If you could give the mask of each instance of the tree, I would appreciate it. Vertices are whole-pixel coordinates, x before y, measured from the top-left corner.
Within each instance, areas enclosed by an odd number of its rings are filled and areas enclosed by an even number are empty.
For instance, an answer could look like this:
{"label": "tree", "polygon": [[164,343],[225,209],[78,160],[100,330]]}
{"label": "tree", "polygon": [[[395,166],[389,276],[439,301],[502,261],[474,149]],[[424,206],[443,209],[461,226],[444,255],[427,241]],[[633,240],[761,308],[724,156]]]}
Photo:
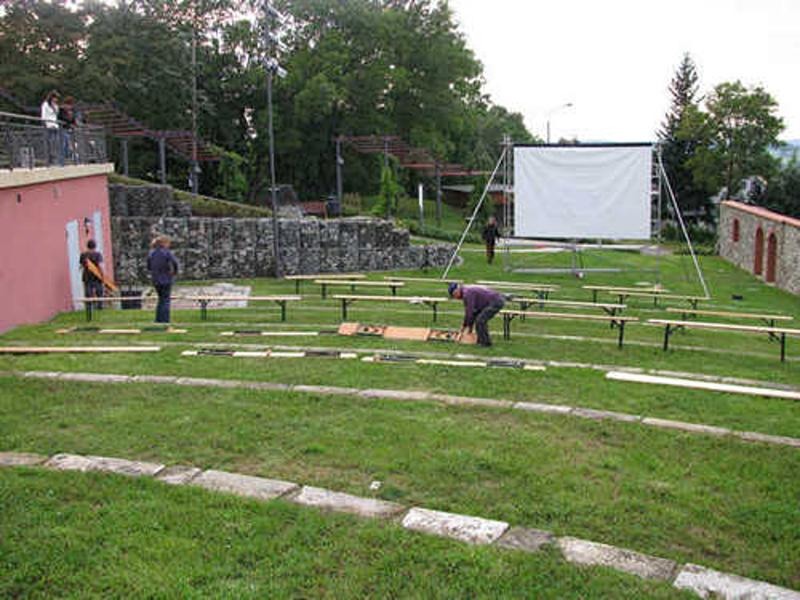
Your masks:
{"label": "tree", "polygon": [[729,196],[739,189],[744,179],[751,176],[761,176],[768,180],[778,169],[778,160],[768,152],[771,147],[779,144],[777,137],[784,128],[783,121],[777,114],[777,103],[762,87],[746,88],[740,81],[719,84],[706,100],[706,111],[690,111],[688,117],[682,121],[678,138],[698,140],[699,144],[694,156],[687,161],[696,183],[703,186],[708,193],[715,193],[723,187]]}
{"label": "tree", "polygon": [[671,98],[670,108],[657,135],[661,145],[661,157],[666,172],[681,209],[687,212],[701,212],[708,202],[704,189],[696,184],[688,164],[697,151],[699,140],[690,136],[678,137],[683,123],[692,118],[698,107],[698,73],[691,57],[687,52],[683,58],[674,75],[669,87]]}
{"label": "tree", "polygon": [[786,162],[769,183],[764,204],[768,208],[795,218],[800,218],[800,164],[796,155]]}

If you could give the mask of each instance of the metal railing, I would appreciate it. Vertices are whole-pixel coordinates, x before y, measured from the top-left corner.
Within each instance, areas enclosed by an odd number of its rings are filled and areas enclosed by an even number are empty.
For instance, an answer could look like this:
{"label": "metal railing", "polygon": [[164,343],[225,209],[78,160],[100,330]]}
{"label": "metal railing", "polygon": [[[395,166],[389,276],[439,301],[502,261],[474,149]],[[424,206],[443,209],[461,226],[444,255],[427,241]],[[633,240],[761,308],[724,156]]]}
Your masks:
{"label": "metal railing", "polygon": [[42,118],[11,113],[0,112],[0,169],[32,169],[37,167],[58,166],[107,162],[106,136],[104,128],[92,125],[82,124],[68,128],[59,122],[57,127],[46,127]]}

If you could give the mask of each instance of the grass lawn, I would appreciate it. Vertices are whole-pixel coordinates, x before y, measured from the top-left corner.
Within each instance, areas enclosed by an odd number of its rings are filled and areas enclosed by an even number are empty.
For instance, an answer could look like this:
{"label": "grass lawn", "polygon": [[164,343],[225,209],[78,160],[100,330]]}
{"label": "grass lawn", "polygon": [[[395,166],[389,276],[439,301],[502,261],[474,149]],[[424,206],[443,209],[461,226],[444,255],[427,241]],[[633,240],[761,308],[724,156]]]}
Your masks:
{"label": "grass lawn", "polygon": [[[186,464],[274,477],[366,496],[374,479],[385,482],[378,495],[401,503],[507,520],[514,524],[604,542],[800,589],[800,451],[617,423],[521,412],[290,393],[129,384],[116,386],[29,380],[0,376],[0,451],[88,453]],[[601,570],[579,570],[546,553],[535,557],[467,547],[404,533],[395,526],[326,516],[279,503],[271,506],[108,476],[0,470],[2,560],[0,566],[14,573],[0,578],[0,594],[120,595],[133,588],[139,594],[182,595],[186,589],[209,595],[346,596],[400,596],[671,597],[676,591]],[[472,354],[641,367],[800,385],[800,340],[787,343],[789,362],[779,362],[777,345],[760,336],[694,330],[674,336],[670,353],[661,351],[662,328],[630,324],[622,350],[608,325],[550,320],[515,322],[511,341],[504,341],[494,320],[495,346],[490,349],[334,336],[303,338],[224,338],[218,333],[237,327],[298,330],[333,329],[341,319],[337,301],[320,299],[316,285],[304,285],[305,302],[289,306],[289,323],[281,324],[275,307],[212,311],[204,323],[197,310],[176,311],[173,318],[190,333],[134,336],[54,335],[56,327],[85,324],[81,313],[63,314],[47,324],[18,328],[0,337],[1,344],[163,344],[163,352],[147,355],[0,356],[0,370],[49,370],[182,375],[344,386],[431,390],[446,393],[583,406],[800,438],[800,412],[797,402],[606,381],[601,370],[550,367],[544,372],[378,364],[326,359],[243,359],[180,356],[182,350],[210,344],[294,345]],[[701,308],[800,315],[800,299],[763,284],[715,257],[701,257],[714,299]],[[654,277],[646,271],[590,275],[582,281],[563,275],[509,275],[497,264],[489,268],[474,245],[452,277],[547,282],[562,285],[553,298],[590,300],[582,284],[634,285]],[[429,326],[431,311],[419,305],[364,303],[351,306],[351,321]],[[700,292],[686,273],[686,256],[661,257],[663,285],[677,293]],[[106,311],[95,324],[113,326],[148,323],[152,311]],[[649,270],[655,259],[628,253],[586,255],[590,258]],[[626,313],[645,319],[671,316],[645,299],[632,299]],[[293,284],[264,279],[241,282],[253,286],[253,293],[294,293]],[[461,316],[459,303],[440,309],[440,326],[458,327]],[[401,294],[445,295],[443,284],[410,284]],[[536,257],[542,266],[570,263],[565,254]],[[50,564],[65,553],[71,557],[62,565]],[[152,571],[152,582],[135,574]],[[64,575],[64,588],[51,587]]]}

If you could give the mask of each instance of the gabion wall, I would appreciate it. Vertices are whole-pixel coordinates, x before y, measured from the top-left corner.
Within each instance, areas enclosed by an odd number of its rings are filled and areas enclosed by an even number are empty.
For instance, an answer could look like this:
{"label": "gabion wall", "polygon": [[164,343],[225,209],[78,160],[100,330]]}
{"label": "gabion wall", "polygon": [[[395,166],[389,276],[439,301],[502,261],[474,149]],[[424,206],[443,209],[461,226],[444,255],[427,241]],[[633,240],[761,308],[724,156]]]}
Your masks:
{"label": "gabion wall", "polygon": [[[116,277],[125,285],[147,281],[146,259],[151,240],[160,233],[172,238],[172,249],[181,264],[183,279],[243,278],[268,276],[274,273],[273,223],[271,218],[221,218],[193,217],[187,204],[174,201],[169,186],[130,186],[110,185],[109,192],[112,214],[112,231]],[[283,274],[305,274],[445,267],[454,248],[453,244],[411,245],[408,231],[383,220],[359,217],[333,220],[303,219],[278,219]]]}

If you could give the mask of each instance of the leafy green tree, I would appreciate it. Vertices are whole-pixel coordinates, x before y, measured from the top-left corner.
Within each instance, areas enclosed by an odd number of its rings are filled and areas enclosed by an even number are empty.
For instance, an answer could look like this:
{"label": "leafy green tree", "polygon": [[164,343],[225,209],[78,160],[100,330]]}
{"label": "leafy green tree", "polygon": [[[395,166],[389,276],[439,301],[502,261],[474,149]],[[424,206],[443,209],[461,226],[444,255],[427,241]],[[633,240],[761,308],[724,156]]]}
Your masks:
{"label": "leafy green tree", "polygon": [[687,161],[696,183],[704,187],[708,193],[714,193],[724,187],[729,195],[737,191],[745,177],[760,176],[768,180],[778,170],[778,160],[769,153],[770,147],[779,144],[777,137],[784,128],[783,121],[777,114],[777,102],[760,86],[749,89],[737,81],[718,85],[706,100],[706,111],[691,110],[682,122],[677,136],[681,139],[698,140],[698,146],[694,156]]}
{"label": "leafy green tree", "polygon": [[764,204],[768,208],[796,218],[800,218],[800,164],[795,156],[782,166],[778,172],[769,182],[766,197]]}

